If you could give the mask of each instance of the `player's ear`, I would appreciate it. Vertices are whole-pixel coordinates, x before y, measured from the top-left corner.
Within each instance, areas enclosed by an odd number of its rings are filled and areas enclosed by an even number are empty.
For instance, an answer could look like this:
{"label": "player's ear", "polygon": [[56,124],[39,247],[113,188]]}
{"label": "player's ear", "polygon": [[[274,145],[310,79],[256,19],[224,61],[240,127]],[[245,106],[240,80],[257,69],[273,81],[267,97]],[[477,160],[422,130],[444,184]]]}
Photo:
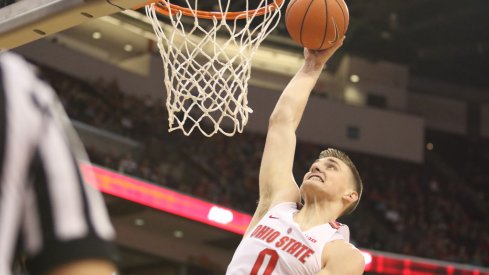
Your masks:
{"label": "player's ear", "polygon": [[351,190],[347,193],[343,195],[343,200],[344,200],[350,203],[356,202],[359,198],[358,192]]}

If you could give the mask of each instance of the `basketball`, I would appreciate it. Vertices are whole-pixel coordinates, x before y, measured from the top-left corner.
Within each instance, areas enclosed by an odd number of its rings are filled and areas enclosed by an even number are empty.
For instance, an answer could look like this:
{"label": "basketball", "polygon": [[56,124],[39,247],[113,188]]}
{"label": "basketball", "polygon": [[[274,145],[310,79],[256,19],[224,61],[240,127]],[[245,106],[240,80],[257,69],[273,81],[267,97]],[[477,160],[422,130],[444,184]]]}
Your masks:
{"label": "basketball", "polygon": [[286,27],[291,38],[297,43],[306,48],[317,50],[321,50],[330,48],[336,44],[345,34],[347,30],[349,21],[349,14],[347,6],[344,0],[291,0],[287,8],[285,17]]}

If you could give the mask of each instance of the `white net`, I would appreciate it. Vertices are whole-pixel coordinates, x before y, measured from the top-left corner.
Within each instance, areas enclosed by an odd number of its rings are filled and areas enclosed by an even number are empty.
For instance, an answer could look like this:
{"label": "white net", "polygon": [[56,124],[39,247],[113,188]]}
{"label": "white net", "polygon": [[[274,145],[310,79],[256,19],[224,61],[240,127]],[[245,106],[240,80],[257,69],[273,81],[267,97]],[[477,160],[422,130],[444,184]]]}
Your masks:
{"label": "white net", "polygon": [[[196,14],[197,0],[192,7],[189,0],[185,0],[187,7],[190,11],[190,16],[186,16],[180,11],[172,13],[170,3],[149,4],[146,8],[146,14],[151,20],[155,33],[158,38],[158,45],[164,65],[164,81],[167,92],[166,106],[169,114],[169,131],[180,129],[185,135],[189,135],[197,127],[207,138],[219,132],[225,135],[232,136],[237,132],[242,133],[252,109],[248,106],[247,93],[251,69],[251,59],[261,43],[276,26],[279,22],[281,14],[280,9],[282,2],[276,2],[278,8],[271,7],[275,0],[262,0],[256,9],[268,9],[263,16],[257,16],[257,12],[252,12],[245,13],[232,20],[226,20],[231,0],[217,0],[222,19],[200,19]],[[159,7],[168,11],[168,17],[171,25],[160,22],[157,16]],[[246,3],[248,11],[248,0],[244,0]]]}

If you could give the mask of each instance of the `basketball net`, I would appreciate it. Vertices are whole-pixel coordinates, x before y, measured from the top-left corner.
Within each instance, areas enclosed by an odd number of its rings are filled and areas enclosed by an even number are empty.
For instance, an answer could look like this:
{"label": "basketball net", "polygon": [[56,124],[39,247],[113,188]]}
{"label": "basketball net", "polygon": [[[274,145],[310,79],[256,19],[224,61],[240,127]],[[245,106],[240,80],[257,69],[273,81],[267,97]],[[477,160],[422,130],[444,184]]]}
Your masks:
{"label": "basketball net", "polygon": [[[247,91],[251,70],[251,60],[261,43],[279,23],[283,1],[273,0],[262,0],[255,10],[248,10],[248,0],[237,0],[246,2],[246,12],[228,12],[231,0],[217,0],[220,11],[212,12],[197,11],[197,0],[192,7],[189,0],[185,0],[187,7],[179,7],[164,1],[146,6],[146,14],[151,20],[164,66],[164,81],[167,92],[166,106],[169,116],[169,132],[179,129],[188,137],[196,127],[208,138],[219,132],[227,136],[232,136],[237,132],[242,133],[252,109],[248,106]],[[172,25],[161,23],[157,16],[158,12],[167,15]]]}

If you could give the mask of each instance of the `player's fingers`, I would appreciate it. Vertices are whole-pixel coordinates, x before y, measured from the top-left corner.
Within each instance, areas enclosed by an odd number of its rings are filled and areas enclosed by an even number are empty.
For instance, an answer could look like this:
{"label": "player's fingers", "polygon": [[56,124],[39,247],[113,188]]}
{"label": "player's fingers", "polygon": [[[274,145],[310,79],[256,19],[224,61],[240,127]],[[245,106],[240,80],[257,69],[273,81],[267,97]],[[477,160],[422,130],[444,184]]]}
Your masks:
{"label": "player's fingers", "polygon": [[344,41],[346,37],[347,36],[343,36],[333,47],[327,49],[321,50],[317,50],[305,49],[309,51],[309,53],[316,55],[326,55],[329,53],[333,53],[342,46]]}
{"label": "player's fingers", "polygon": [[343,36],[331,49],[335,51],[342,46],[344,41],[346,38],[346,36]]}

